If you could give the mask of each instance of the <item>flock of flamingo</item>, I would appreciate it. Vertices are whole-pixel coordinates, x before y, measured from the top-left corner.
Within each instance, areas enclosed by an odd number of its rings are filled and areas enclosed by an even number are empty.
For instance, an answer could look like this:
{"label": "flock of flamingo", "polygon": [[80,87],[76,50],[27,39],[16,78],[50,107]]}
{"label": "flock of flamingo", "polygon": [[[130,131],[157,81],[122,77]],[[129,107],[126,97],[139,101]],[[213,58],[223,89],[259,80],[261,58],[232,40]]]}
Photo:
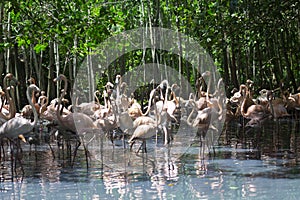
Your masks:
{"label": "flock of flamingo", "polygon": [[[226,124],[239,118],[243,118],[247,122],[245,126],[253,127],[262,125],[265,121],[274,119],[299,116],[300,106],[300,93],[288,94],[282,89],[270,90],[262,89],[255,100],[254,82],[249,80],[238,89],[233,90],[231,97],[227,98],[219,88],[219,82],[214,94],[209,93],[209,83],[205,84],[204,77],[210,77],[211,73],[207,70],[198,80],[206,85],[206,91],[202,91],[204,87],[197,87],[195,94],[191,93],[187,100],[176,94],[177,84],[169,85],[168,79],[154,86],[149,95],[147,108],[142,108],[138,100],[133,97],[128,97],[124,91],[127,84],[123,82],[121,76],[117,74],[115,84],[108,82],[102,92],[94,91],[95,101],[76,104],[66,107],[68,100],[64,98],[67,92],[68,86],[67,78],[61,74],[53,82],[62,82],[64,86],[59,97],[50,101],[43,91],[38,88],[33,78],[30,79],[26,94],[29,103],[20,112],[16,112],[14,89],[18,84],[18,80],[10,73],[6,74],[3,81],[3,86],[0,92],[1,97],[0,120],[0,137],[1,147],[0,154],[6,152],[5,146],[17,145],[22,141],[26,143],[34,143],[36,139],[28,136],[38,130],[38,125],[46,121],[51,129],[50,134],[55,133],[55,138],[59,137],[66,141],[72,139],[76,141],[76,150],[82,143],[88,160],[87,144],[94,138],[84,139],[89,132],[93,135],[100,134],[109,138],[113,144],[117,137],[122,138],[125,149],[127,142],[131,151],[136,141],[141,141],[136,153],[147,152],[146,145],[146,140],[160,136],[164,145],[170,144],[173,139],[172,125],[182,123],[197,129],[197,136],[203,141],[208,130],[214,128],[211,121],[224,119]],[[101,104],[98,96],[102,94],[104,104]]]}

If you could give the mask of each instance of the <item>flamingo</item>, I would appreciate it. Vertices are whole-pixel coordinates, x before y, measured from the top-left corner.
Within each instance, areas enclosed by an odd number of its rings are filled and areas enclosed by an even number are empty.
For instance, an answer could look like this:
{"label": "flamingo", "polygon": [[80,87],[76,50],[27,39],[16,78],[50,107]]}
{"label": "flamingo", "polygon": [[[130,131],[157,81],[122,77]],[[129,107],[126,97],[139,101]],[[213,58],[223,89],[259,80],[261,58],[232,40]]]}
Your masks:
{"label": "flamingo", "polygon": [[245,84],[241,84],[238,91],[236,91],[237,89],[235,88],[230,92],[234,94],[233,95],[230,99],[229,101],[233,104],[240,104],[243,100],[243,92],[246,88],[247,86]]}
{"label": "flamingo", "polygon": [[[99,109],[96,110],[93,115],[93,118],[96,119],[104,118],[106,116],[110,114],[111,110],[110,107],[111,109],[111,100],[106,90],[104,90],[103,93],[104,101],[104,105],[100,105],[100,102],[99,105]],[[97,91],[95,93],[97,94],[101,92]],[[97,97],[97,102],[99,102],[99,99]]]}
{"label": "flamingo", "polygon": [[[49,105],[47,106],[46,107],[47,101],[47,99],[41,106],[41,111],[40,118],[43,119],[47,120],[51,122],[55,122],[58,121],[57,118],[56,114],[56,110],[59,109],[61,114],[63,115],[67,115],[71,112],[62,105],[59,107],[57,106],[58,102],[58,98],[54,98],[56,99],[51,100]],[[66,101],[66,99],[62,99],[62,102]],[[43,100],[43,97],[42,98]]]}
{"label": "flamingo", "polygon": [[297,94],[290,94],[287,99],[287,109],[292,112],[294,112],[294,115],[297,117],[296,111],[298,111],[299,114],[300,108],[300,93],[295,93]]}
{"label": "flamingo", "polygon": [[91,117],[94,117],[95,112],[103,107],[104,106],[100,105],[99,98],[98,100],[97,94],[101,93],[97,90],[98,91],[95,91],[93,95],[96,100],[97,101],[85,102],[84,102],[76,106],[75,106],[78,112],[84,113],[85,114]]}
{"label": "flamingo", "polygon": [[[143,113],[141,106],[134,97],[133,92],[131,95],[132,97],[130,99],[128,111],[129,116],[134,120],[138,118],[139,117],[143,116],[147,116],[149,114],[151,106],[151,101],[149,100],[148,102],[147,110]],[[154,95],[154,91],[152,92],[150,92],[150,96],[149,99],[151,99],[152,99],[153,95]],[[153,79],[151,82],[154,81]]]}
{"label": "flamingo", "polygon": [[[32,107],[29,105],[25,105],[21,110],[21,115],[26,118],[31,118],[33,113]],[[40,114],[40,105],[36,100],[36,96],[34,91],[32,91],[31,97],[31,101],[32,101],[38,113],[39,116]],[[36,85],[36,80],[32,77],[27,80],[30,83],[28,84],[32,84]]]}
{"label": "flamingo", "polygon": [[123,111],[122,113],[118,114],[118,118],[119,126],[123,132],[127,133],[128,134],[133,128],[133,121],[131,117],[130,116],[127,111]]}
{"label": "flamingo", "polygon": [[249,94],[250,98],[253,98],[253,96],[254,84],[253,86],[254,82],[252,80],[248,79],[246,81],[246,85],[249,91]]}
{"label": "flamingo", "polygon": [[[91,118],[85,114],[83,113],[70,113],[64,116],[60,115],[60,111],[57,108],[56,113],[56,114],[61,131],[62,130],[67,131],[72,133],[72,135],[80,138],[79,144],[76,148],[75,152],[76,152],[82,141],[85,152],[87,164],[87,168],[88,166],[88,151],[83,139],[86,133],[89,132],[96,130],[96,131],[99,130],[97,126],[95,126]],[[62,100],[66,94],[67,88],[67,78],[62,74],[61,74],[56,78],[55,77],[54,82],[63,81],[64,83],[64,89],[58,101],[58,107],[59,109],[62,101]],[[89,141],[86,143],[88,144],[94,137],[91,137],[93,138]],[[76,153],[73,157],[75,158]]]}
{"label": "flamingo", "polygon": [[[16,83],[18,82],[16,78],[11,73],[7,73],[3,80],[3,89],[5,94],[6,100],[9,104],[9,110],[8,114],[3,114],[5,113],[0,112],[0,118],[1,118],[5,121],[6,121],[15,117],[16,113],[16,109],[14,101],[12,97],[10,97],[9,93],[9,89],[13,89],[13,86],[12,88],[11,83],[15,82]],[[10,81],[10,87],[8,87],[7,82],[8,81]],[[1,106],[2,106],[1,108],[3,107],[3,103]],[[4,95],[3,92],[2,95]]]}
{"label": "flamingo", "polygon": [[38,103],[40,104],[40,108],[39,112],[41,116],[47,109],[48,102],[48,98],[49,97],[45,96],[45,91],[41,91],[41,95],[38,100]]}
{"label": "flamingo", "polygon": [[281,118],[284,117],[289,117],[290,115],[287,111],[283,104],[277,102],[273,102],[273,95],[274,95],[272,90],[269,90],[267,93],[267,98],[269,103],[268,103],[267,107],[269,111],[271,111],[272,114],[275,119]]}
{"label": "flamingo", "polygon": [[[199,104],[199,100],[195,102],[193,99],[190,99],[188,103],[191,103],[193,108],[186,121],[188,125],[192,127],[197,128],[197,136],[201,138],[201,143],[202,143],[209,129],[216,130],[216,129],[212,124],[211,126],[211,121],[217,120],[221,120],[222,115],[224,109],[222,105],[222,98],[220,95],[222,95],[220,90],[220,86],[223,80],[219,80],[218,85],[218,89],[215,93],[215,95],[219,95],[217,98],[210,97],[209,93],[211,82],[211,74],[208,70],[202,74],[203,79],[208,76],[208,79],[207,90],[204,96],[200,98],[202,103],[203,104]],[[192,117],[195,111],[197,111],[197,114],[195,118],[191,122],[191,117]]]}
{"label": "flamingo", "polygon": [[[141,116],[136,117],[134,121],[130,123],[132,123],[132,127],[134,130],[133,134],[129,141],[127,142],[131,144],[130,149],[131,149],[136,139],[142,137],[139,135],[143,135],[141,136],[147,138],[152,136],[149,136],[153,134],[152,126],[156,125],[156,121],[152,118],[148,116],[141,114]],[[155,90],[155,89],[150,92],[150,94],[148,108],[146,112],[147,113],[149,113],[151,105],[152,98],[154,94]],[[155,109],[155,113],[157,112],[157,108],[155,104],[156,111]],[[156,134],[156,130],[155,132],[154,136]],[[128,121],[130,122],[129,119]],[[144,144],[144,141],[143,142]]]}
{"label": "flamingo", "polygon": [[112,143],[114,144],[113,139],[114,141],[114,138],[111,133],[112,131],[118,127],[116,113],[115,108],[111,105],[113,111],[113,115],[111,116],[107,116],[107,112],[103,117],[104,118],[97,119],[94,123],[95,126],[102,129],[105,133],[107,137],[109,137]]}
{"label": "flamingo", "polygon": [[[40,107],[40,104],[37,103],[36,98],[35,92],[32,92],[32,96],[31,96],[33,104],[34,104],[36,109],[38,113],[39,116],[40,112],[39,114]],[[29,83],[30,84],[35,84],[36,86],[36,82],[35,78],[31,77],[27,80]]]}
{"label": "flamingo", "polygon": [[[133,127],[135,130],[138,126],[148,124],[154,124],[156,123],[154,119],[148,116],[142,114],[142,115],[136,118],[133,122]],[[149,113],[151,105],[151,101],[152,101],[154,93],[155,93],[156,89],[154,89],[150,92],[150,96],[148,102],[149,102],[148,107],[148,108],[145,114],[148,113]],[[157,109],[157,106],[156,107]]]}
{"label": "flamingo", "polygon": [[246,93],[242,95],[244,95],[244,98],[241,107],[241,113],[244,118],[249,119],[255,119],[259,120],[264,118],[268,115],[270,114],[266,108],[265,107],[261,105],[255,104],[249,96],[250,95],[248,90],[246,86],[246,90],[243,92]]}
{"label": "flamingo", "polygon": [[[156,135],[156,131],[158,126],[161,122],[161,117],[158,113],[157,108],[155,103],[154,102],[154,107],[156,118],[156,120],[153,120],[152,118],[145,116],[138,118],[134,121],[134,126],[136,126],[132,136],[131,137],[128,141],[128,142],[130,145],[130,150],[131,150],[133,145],[136,141],[137,140],[142,140],[142,143],[136,153],[138,153],[140,150],[142,146],[145,153],[147,153],[146,146],[146,141],[147,139],[152,137],[152,136]],[[153,94],[155,89],[150,92]],[[150,93],[150,97],[152,96]],[[148,100],[151,101],[151,99]]]}
{"label": "flamingo", "polygon": [[146,139],[150,138],[156,134],[156,125],[154,124],[141,124],[143,125],[139,125],[135,130],[132,136],[129,140],[128,142],[130,145],[130,149],[131,151],[132,147],[136,140],[142,140],[142,145],[141,145],[136,153],[138,153],[141,148],[141,146],[143,146],[144,152],[147,153],[146,146]]}
{"label": "flamingo", "polygon": [[[167,126],[168,127],[170,122],[173,121],[177,123],[178,121],[176,117],[174,116],[175,112],[177,114],[181,111],[177,111],[179,110],[179,102],[176,96],[174,90],[179,87],[178,86],[177,84],[172,84],[171,88],[169,85],[168,80],[163,80],[157,87],[157,88],[160,92],[161,97],[163,100],[156,102],[156,105],[158,112],[161,116],[161,121],[160,126],[163,130],[165,136],[165,140],[164,144],[167,145],[170,141],[172,138],[171,134],[169,137]],[[172,98],[172,100],[168,100],[169,94],[168,96],[169,90],[170,89],[170,95]],[[165,96],[164,98],[163,96],[163,92]]]}
{"label": "flamingo", "polygon": [[247,86],[243,92],[243,98],[244,98],[240,107],[240,111],[242,116],[247,119],[251,119],[249,120],[251,121],[247,122],[246,127],[257,127],[261,126],[261,124],[271,117],[271,113],[265,106],[257,104],[256,105],[250,97],[250,96]]}
{"label": "flamingo", "polygon": [[[85,114],[81,113],[70,113],[64,116],[60,115],[59,109],[56,109],[56,112],[57,118],[61,127],[66,130],[74,132],[82,133],[85,129],[92,128],[92,129],[96,127],[95,126],[93,123],[92,119]],[[58,106],[56,107],[60,108],[63,97],[66,95],[67,85],[67,80],[65,76],[61,74],[55,80],[54,78],[54,82],[63,81],[64,83],[64,89],[58,101]],[[79,122],[77,125],[76,122]]]}
{"label": "flamingo", "polygon": [[[197,128],[197,136],[201,138],[201,142],[205,137],[207,132],[210,126],[211,116],[212,108],[208,107],[205,108],[201,110],[198,110],[198,108],[195,102],[194,101],[190,101],[191,105],[192,103],[193,109],[192,111],[189,115],[186,121],[188,125],[194,128]],[[195,119],[192,122],[191,120],[191,116],[192,118],[193,114],[196,110],[197,111],[197,115]]]}
{"label": "flamingo", "polygon": [[38,115],[30,96],[30,92],[39,92],[40,90],[36,85],[32,84],[28,86],[26,94],[27,99],[32,108],[34,116],[34,120],[31,122],[24,118],[20,117],[15,117],[9,120],[3,124],[0,128],[0,138],[7,138],[11,140],[15,139],[21,135],[26,134],[33,130],[38,120]]}
{"label": "flamingo", "polygon": [[267,97],[268,91],[267,89],[263,89],[259,91],[259,94],[261,94],[257,97],[257,101],[260,105],[267,106],[269,101]]}
{"label": "flamingo", "polygon": [[[0,115],[3,115],[2,110],[5,103],[5,99],[6,101],[5,97],[5,93],[0,87],[0,99],[1,103],[0,112],[1,114]],[[0,125],[1,125],[8,120],[5,119],[6,116],[3,117],[5,118],[1,117],[0,118]]]}
{"label": "flamingo", "polygon": [[127,111],[129,106],[129,102],[131,100],[127,97],[126,92],[127,86],[128,86],[126,82],[122,82],[120,86],[121,96],[121,104],[123,111]]}
{"label": "flamingo", "polygon": [[133,98],[133,103],[131,105],[128,109],[128,113],[130,117],[134,120],[139,117],[144,115],[143,114],[143,113],[141,109],[141,105],[134,99]]}
{"label": "flamingo", "polygon": [[[211,72],[209,71],[205,71],[205,72],[201,74],[201,79],[200,77],[202,83],[207,86],[207,91],[206,93],[202,91],[202,86],[199,88],[201,88],[199,92],[200,97],[199,98],[196,102],[196,104],[199,110],[201,110],[211,105],[212,103],[209,98],[210,96],[209,94],[211,82]],[[208,77],[208,82],[206,85],[205,82],[205,77]]]}
{"label": "flamingo", "polygon": [[[179,86],[176,84],[172,84],[172,86],[170,88],[169,86],[167,81],[165,79],[167,86],[167,88],[164,99],[164,102],[161,101],[157,102],[158,112],[160,112],[165,108],[167,112],[173,120],[177,122],[177,120],[174,114],[176,110],[179,106],[179,103],[177,99],[174,90]],[[170,89],[170,95],[173,97],[172,100],[168,100],[168,95],[169,87]],[[161,84],[160,83],[159,87],[162,93],[162,91]],[[164,104],[162,105],[158,105],[162,103],[161,102]]]}

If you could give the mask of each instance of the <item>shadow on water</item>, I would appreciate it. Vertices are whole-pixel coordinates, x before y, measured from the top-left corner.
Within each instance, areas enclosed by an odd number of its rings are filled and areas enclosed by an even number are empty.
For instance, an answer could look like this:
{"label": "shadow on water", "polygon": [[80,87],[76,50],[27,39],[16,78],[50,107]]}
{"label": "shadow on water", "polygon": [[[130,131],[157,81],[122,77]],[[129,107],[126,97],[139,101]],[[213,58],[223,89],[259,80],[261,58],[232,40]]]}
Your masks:
{"label": "shadow on water", "polygon": [[[47,144],[38,145],[30,151],[29,144],[22,144],[22,155],[21,162],[12,163],[9,147],[5,146],[6,157],[1,156],[0,195],[3,199],[54,198],[64,198],[80,199],[84,198],[95,199],[109,199],[113,198],[128,199],[132,198],[139,199],[157,199],[186,198],[193,199],[266,198],[292,198],[300,194],[300,170],[299,166],[300,156],[300,123],[296,120],[285,119],[276,121],[269,121],[260,127],[252,128],[240,126],[236,122],[229,124],[219,139],[219,145],[215,147],[215,152],[210,154],[204,152],[197,143],[192,145],[192,141],[187,139],[185,144],[180,143],[183,139],[174,140],[174,144],[166,147],[160,142],[156,143],[155,139],[147,141],[148,154],[131,152],[128,148],[124,149],[121,141],[116,141],[114,147],[108,139],[97,137],[89,144],[90,158],[90,168],[87,169],[84,151],[80,148],[73,163],[70,157],[72,150],[58,148],[56,143],[51,144],[53,153]],[[182,133],[181,137],[187,137],[186,133]],[[187,147],[182,149],[179,145]],[[138,148],[138,143],[133,149]]]}

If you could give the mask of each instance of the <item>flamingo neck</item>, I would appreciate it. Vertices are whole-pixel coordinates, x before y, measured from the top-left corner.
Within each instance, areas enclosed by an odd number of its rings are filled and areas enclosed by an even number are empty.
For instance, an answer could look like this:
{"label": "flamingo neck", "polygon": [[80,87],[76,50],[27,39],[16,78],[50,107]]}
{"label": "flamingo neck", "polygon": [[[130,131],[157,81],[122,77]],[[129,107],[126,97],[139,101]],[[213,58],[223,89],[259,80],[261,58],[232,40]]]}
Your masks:
{"label": "flamingo neck", "polygon": [[120,110],[120,105],[121,107],[120,103],[121,105],[120,91],[120,82],[118,82],[116,90],[117,90],[116,93],[116,105],[117,103],[116,108],[118,113]]}
{"label": "flamingo neck", "polygon": [[[193,108],[187,119],[187,124],[190,126],[192,126],[192,122],[190,121],[193,114],[195,110],[195,107],[193,107]],[[193,101],[192,104],[194,103]],[[197,105],[192,105],[195,106]]]}
{"label": "flamingo neck", "polygon": [[[9,94],[9,92],[7,88],[7,79],[10,78],[11,74],[7,74],[4,78],[3,83],[4,90],[6,97],[7,102],[8,100],[9,106],[9,114],[7,115],[2,114],[2,113],[0,114],[2,118],[9,120],[10,119],[14,117],[16,113],[16,110],[14,100]],[[2,107],[1,108],[2,110]]]}
{"label": "flamingo neck", "polygon": [[34,105],[36,102],[35,93],[36,92],[32,91],[31,100],[33,103]]}
{"label": "flamingo neck", "polygon": [[[275,115],[273,106],[272,101],[273,95],[272,94],[268,94],[267,97],[269,107],[270,105],[271,112],[274,118],[276,116],[274,115],[274,113]],[[271,99],[270,97],[271,95]]]}
{"label": "flamingo neck", "polygon": [[98,105],[100,105],[100,103],[99,99],[97,95],[99,92],[100,91],[95,91],[94,94],[94,96]]}
{"label": "flamingo neck", "polygon": [[154,110],[156,118],[156,126],[158,126],[161,122],[161,115],[159,115],[156,104],[156,102],[153,102],[154,106]]}
{"label": "flamingo neck", "polygon": [[62,100],[64,97],[66,93],[67,87],[67,82],[65,78],[63,76],[62,80],[64,83],[64,89],[58,101],[57,109],[56,111],[57,119],[61,122],[63,121],[62,116],[60,114],[60,108]]}
{"label": "flamingo neck", "polygon": [[142,116],[145,116],[149,114],[151,106],[151,103],[154,95],[155,89],[153,89],[150,94],[150,96],[148,102],[148,107],[145,113],[142,113]]}
{"label": "flamingo neck", "polygon": [[249,96],[248,90],[246,90],[245,93],[243,101],[241,107],[241,114],[245,117],[247,117],[249,115],[248,112],[249,105],[247,105],[247,101],[250,97]]}
{"label": "flamingo neck", "polygon": [[209,94],[211,82],[212,81],[211,78],[211,74],[209,74],[209,80],[207,86],[206,99],[207,102],[210,103],[211,103],[209,99]]}
{"label": "flamingo neck", "polygon": [[11,98],[9,98],[10,109],[9,107],[10,114],[9,115],[10,119],[14,117],[15,117],[16,112],[16,108],[15,101],[14,90],[12,86],[12,93]]}
{"label": "flamingo neck", "polygon": [[42,104],[41,102],[40,113],[43,113],[47,106],[49,102],[48,101],[48,97],[44,96],[43,97],[41,100]]}
{"label": "flamingo neck", "polygon": [[30,96],[30,87],[31,89],[30,85],[27,89],[26,95],[27,97],[27,99],[32,108],[33,112],[34,118],[33,122],[31,122],[31,126],[33,126],[33,128],[36,124],[38,120],[38,114],[36,109],[34,105]]}

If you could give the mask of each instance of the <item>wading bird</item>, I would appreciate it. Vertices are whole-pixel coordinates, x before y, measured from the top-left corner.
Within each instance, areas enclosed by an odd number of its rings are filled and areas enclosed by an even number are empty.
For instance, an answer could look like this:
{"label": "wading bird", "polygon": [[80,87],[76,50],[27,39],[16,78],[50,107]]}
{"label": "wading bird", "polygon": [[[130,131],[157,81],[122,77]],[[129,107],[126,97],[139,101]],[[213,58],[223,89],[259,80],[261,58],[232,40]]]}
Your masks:
{"label": "wading bird", "polygon": [[40,91],[38,87],[36,85],[32,84],[29,86],[28,86],[26,94],[27,99],[33,110],[34,118],[35,119],[31,122],[28,120],[24,118],[20,117],[15,117],[9,120],[3,124],[0,128],[0,138],[7,138],[11,140],[16,138],[23,134],[29,133],[34,128],[36,124],[38,119],[38,115],[30,96],[30,92],[38,92]]}
{"label": "wading bird", "polygon": [[[86,133],[95,131],[100,130],[94,124],[91,118],[85,114],[81,113],[70,113],[64,116],[61,115],[59,109],[57,109],[56,114],[58,121],[60,129],[61,129],[68,132],[72,135],[79,138],[80,139],[78,144],[75,150],[74,159],[76,155],[76,151],[82,142],[85,152],[86,156],[87,168],[88,166],[88,153],[87,146],[86,146],[94,137],[89,141],[85,145],[84,141],[84,137]],[[55,77],[54,82],[63,81],[64,83],[64,88],[63,92],[62,92],[58,102],[58,108],[61,108],[60,107],[62,100],[66,94],[67,88],[67,81],[66,77],[62,74],[56,78]]]}
{"label": "wading bird", "polygon": [[[16,108],[14,100],[10,95],[10,91],[12,94],[14,91],[14,87],[18,82],[16,78],[11,73],[7,73],[3,80],[3,88],[4,92],[2,95],[6,94],[5,95],[6,101],[8,102],[9,106],[8,111],[9,111],[8,113],[2,112],[3,106],[4,106],[4,102],[2,101],[0,116],[0,117],[3,121],[4,122],[15,117],[16,113]],[[9,83],[9,84],[7,83],[8,81]]]}
{"label": "wading bird", "polygon": [[[142,142],[141,146],[139,148],[136,153],[138,153],[143,146],[143,152],[147,153],[146,146],[146,140],[150,138],[155,135],[156,135],[158,126],[161,122],[161,118],[157,111],[157,108],[155,102],[153,102],[156,119],[156,120],[146,116],[140,116],[142,117],[135,119],[139,121],[134,121],[134,127],[136,127],[131,137],[128,142],[130,145],[130,150],[131,150],[133,145],[136,141],[137,140],[141,140]],[[148,100],[151,101],[154,99],[152,98]],[[151,93],[153,92],[154,93],[155,88]],[[150,97],[152,96],[151,94]]]}

